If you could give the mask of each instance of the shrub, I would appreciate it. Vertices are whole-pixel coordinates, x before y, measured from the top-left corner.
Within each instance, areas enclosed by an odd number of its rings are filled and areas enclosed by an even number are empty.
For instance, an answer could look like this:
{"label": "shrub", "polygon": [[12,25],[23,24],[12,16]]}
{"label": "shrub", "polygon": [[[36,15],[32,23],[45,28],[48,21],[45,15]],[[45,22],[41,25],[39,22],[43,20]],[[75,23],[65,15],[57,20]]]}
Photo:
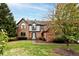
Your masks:
{"label": "shrub", "polygon": [[11,37],[7,40],[10,41],[16,41],[17,40],[16,37]]}
{"label": "shrub", "polygon": [[41,40],[46,41],[44,37],[40,37],[39,40]]}
{"label": "shrub", "polygon": [[5,47],[8,40],[8,38],[7,33],[2,30],[1,32],[0,30],[0,54],[3,55],[3,51]]}
{"label": "shrub", "polygon": [[65,43],[65,39],[64,36],[60,36],[60,37],[55,38],[53,42],[56,43]]}
{"label": "shrub", "polygon": [[65,43],[65,40],[61,38],[57,38],[59,39],[56,39],[52,42],[57,43]]}
{"label": "shrub", "polygon": [[21,40],[27,40],[27,37],[19,37],[16,39]]}

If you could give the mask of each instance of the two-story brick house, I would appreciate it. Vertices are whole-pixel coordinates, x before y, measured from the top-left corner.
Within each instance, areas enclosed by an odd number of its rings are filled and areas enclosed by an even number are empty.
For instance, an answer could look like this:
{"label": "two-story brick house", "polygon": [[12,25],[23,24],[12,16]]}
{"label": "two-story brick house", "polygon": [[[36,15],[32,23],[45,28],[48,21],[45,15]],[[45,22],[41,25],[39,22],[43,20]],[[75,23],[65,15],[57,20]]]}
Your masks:
{"label": "two-story brick house", "polygon": [[[28,20],[24,20],[23,17],[17,24],[17,38],[21,37],[25,37],[25,38],[34,40],[41,37],[43,35],[43,36],[46,40],[47,41],[48,41],[53,39],[52,35],[54,35],[50,32],[52,31],[49,31],[49,29],[48,22],[50,21],[35,21],[37,20],[33,21],[26,19]],[[43,33],[44,34],[42,34],[42,33]]]}

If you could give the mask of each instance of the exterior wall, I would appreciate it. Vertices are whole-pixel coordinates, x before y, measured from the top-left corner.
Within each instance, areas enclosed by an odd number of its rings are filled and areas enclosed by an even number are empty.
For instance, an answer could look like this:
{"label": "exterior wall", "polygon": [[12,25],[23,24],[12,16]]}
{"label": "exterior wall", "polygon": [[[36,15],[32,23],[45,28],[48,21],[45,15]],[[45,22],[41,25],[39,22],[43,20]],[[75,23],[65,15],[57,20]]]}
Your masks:
{"label": "exterior wall", "polygon": [[30,37],[29,26],[29,20],[25,23],[27,23],[27,30],[26,28],[27,35],[28,40]]}
{"label": "exterior wall", "polygon": [[54,40],[55,35],[54,30],[53,32],[50,28],[44,35],[46,36],[44,36],[47,42],[50,42]]}
{"label": "exterior wall", "polygon": [[32,32],[29,32],[29,36],[28,39],[31,39],[32,37]]}
{"label": "exterior wall", "polygon": [[[36,36],[36,38],[40,38],[41,36],[41,32],[35,32]],[[32,32],[29,32],[29,37],[31,40],[32,36]]]}
{"label": "exterior wall", "polygon": [[36,32],[36,38],[40,38],[41,36],[41,32]]}
{"label": "exterior wall", "polygon": [[[17,37],[21,37],[21,32],[25,32],[26,34],[25,38],[26,36],[28,39],[32,39],[32,31],[29,31],[29,21],[25,21],[23,20],[19,22],[21,23],[18,24],[17,33]],[[47,42],[52,40],[54,34],[51,33],[51,30],[49,30],[45,33],[44,34],[44,38],[45,38]],[[41,36],[42,31],[45,31],[49,28],[47,27],[49,26],[46,25],[42,26],[42,29],[39,31],[34,32],[36,33],[36,38],[40,38]],[[26,25],[26,29],[21,29],[21,24],[24,22]],[[41,28],[41,27],[40,27],[40,28]]]}
{"label": "exterior wall", "polygon": [[[27,23],[23,20],[18,24],[17,31],[17,37],[22,37],[21,34],[21,32],[25,32],[26,35],[24,36],[28,38],[29,36],[29,35],[28,31],[29,33],[28,28],[28,23]],[[21,28],[22,23],[25,23],[26,24],[26,28],[24,29]]]}

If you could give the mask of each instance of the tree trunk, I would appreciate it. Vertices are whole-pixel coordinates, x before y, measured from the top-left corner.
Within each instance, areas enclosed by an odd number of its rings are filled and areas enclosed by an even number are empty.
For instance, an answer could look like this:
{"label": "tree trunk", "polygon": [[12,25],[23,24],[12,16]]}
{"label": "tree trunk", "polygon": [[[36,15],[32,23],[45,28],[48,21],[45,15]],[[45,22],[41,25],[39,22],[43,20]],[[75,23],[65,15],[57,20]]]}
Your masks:
{"label": "tree trunk", "polygon": [[69,41],[70,40],[66,39],[67,50],[69,47]]}

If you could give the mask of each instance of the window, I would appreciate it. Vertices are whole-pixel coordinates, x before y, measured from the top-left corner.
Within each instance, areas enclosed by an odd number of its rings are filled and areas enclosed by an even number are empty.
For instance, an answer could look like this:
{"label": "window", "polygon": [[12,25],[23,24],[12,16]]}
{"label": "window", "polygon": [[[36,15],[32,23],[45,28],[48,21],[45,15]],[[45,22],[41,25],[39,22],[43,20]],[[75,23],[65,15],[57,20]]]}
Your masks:
{"label": "window", "polygon": [[32,26],[32,30],[36,30],[36,25],[35,22]]}
{"label": "window", "polygon": [[21,25],[21,29],[25,29],[26,27],[25,23],[22,23]]}
{"label": "window", "polygon": [[36,29],[36,31],[40,31],[40,25],[38,25]]}
{"label": "window", "polygon": [[26,35],[25,32],[21,32],[21,36],[25,36]]}
{"label": "window", "polygon": [[30,25],[29,27],[29,31],[40,31],[40,26],[39,25],[35,26],[35,29],[34,27]]}

